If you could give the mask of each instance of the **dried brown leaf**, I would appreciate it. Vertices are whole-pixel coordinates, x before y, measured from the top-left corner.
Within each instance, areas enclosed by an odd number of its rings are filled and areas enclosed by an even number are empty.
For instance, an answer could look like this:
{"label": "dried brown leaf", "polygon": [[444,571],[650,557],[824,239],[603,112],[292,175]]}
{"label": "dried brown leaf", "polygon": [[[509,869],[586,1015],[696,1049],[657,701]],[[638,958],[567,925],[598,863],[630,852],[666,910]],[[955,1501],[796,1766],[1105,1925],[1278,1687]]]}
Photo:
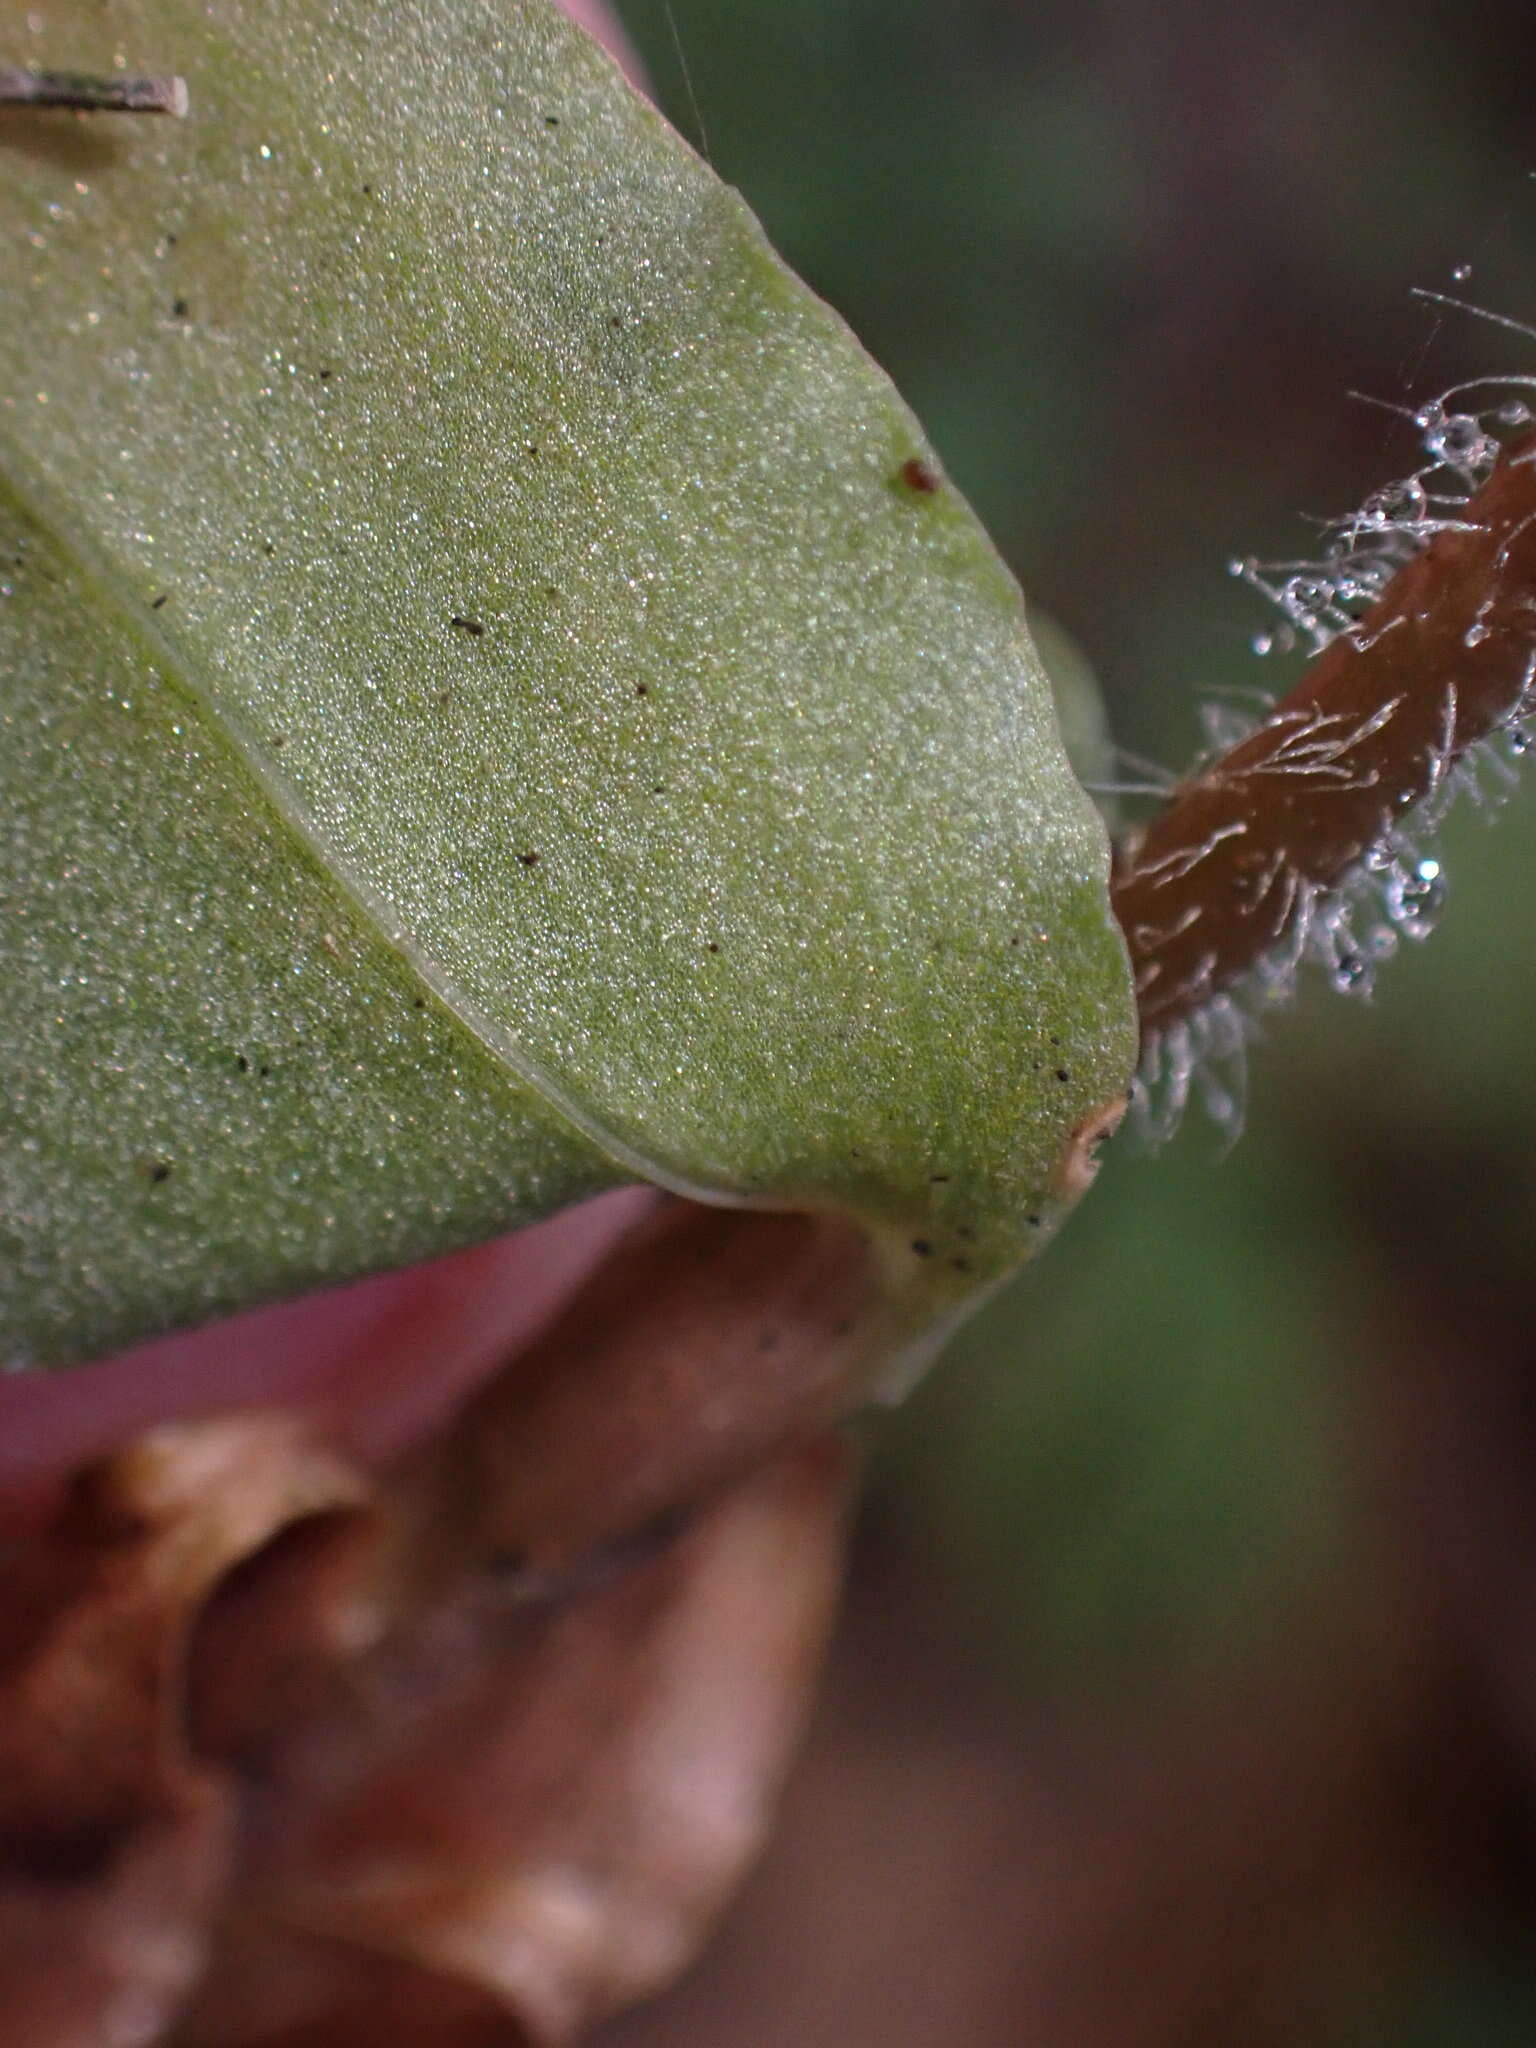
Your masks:
{"label": "dried brown leaf", "polygon": [[14,1551],[7,1562],[0,1672],[0,2004],[15,2038],[38,2048],[130,2047],[157,2037],[204,1963],[206,1918],[229,1871],[232,1845],[229,1787],[188,1758],[175,1728],[182,1664],[193,1619],[209,1590],[227,1570],[292,1520],[356,1500],[356,1482],[282,1423],[242,1420],[161,1430],[81,1476],[46,1534]]}
{"label": "dried brown leaf", "polygon": [[882,1336],[881,1293],[866,1244],[830,1221],[665,1204],[616,1246],[580,1296],[439,1437],[369,1481],[294,1421],[250,1416],[164,1427],[78,1474],[44,1532],[10,1555],[0,1649],[0,2003],[43,2048],[178,2038],[193,2048],[278,2048],[371,2039],[387,2006],[398,2043],[565,2042],[589,2021],[667,1982],[691,1957],[759,1843],[821,1658],[840,1568],[848,1460],[824,1425],[846,1406]]}
{"label": "dried brown leaf", "polygon": [[[417,1966],[409,1997],[431,2017],[393,2040],[482,2038],[470,1990],[484,1994],[534,2043],[566,2042],[590,2021],[666,1983],[689,1961],[762,1839],[821,1658],[839,1578],[848,1463],[840,1445],[824,1440],[793,1451],[712,1504],[676,1540],[577,1596],[533,1609],[481,1580],[367,1661],[359,1683],[344,1691],[276,1757],[256,1797],[248,1867],[224,1964],[213,1973],[177,2040],[182,2048],[294,2048],[298,2042],[372,2042],[378,2021],[361,1956]],[[296,1963],[294,1935],[316,1938]]]}
{"label": "dried brown leaf", "polygon": [[641,1220],[564,1312],[400,1479],[396,1492],[410,1514],[398,1524],[415,1558],[461,1570],[467,1558],[549,1569],[629,1537],[748,1470],[798,1435],[826,1427],[856,1405],[892,1352],[893,1318],[869,1239],[862,1230],[830,1217],[712,1208],[672,1200]]}

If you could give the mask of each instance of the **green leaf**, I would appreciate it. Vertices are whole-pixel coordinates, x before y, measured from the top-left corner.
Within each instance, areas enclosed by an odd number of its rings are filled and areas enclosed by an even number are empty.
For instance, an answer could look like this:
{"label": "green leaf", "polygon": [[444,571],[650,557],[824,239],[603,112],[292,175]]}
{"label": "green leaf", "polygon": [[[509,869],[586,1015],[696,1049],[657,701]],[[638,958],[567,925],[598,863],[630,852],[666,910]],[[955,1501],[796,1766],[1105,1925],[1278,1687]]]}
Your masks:
{"label": "green leaf", "polygon": [[640,1175],[712,1200],[830,1207],[863,1217],[889,1243],[894,1279],[935,1312],[989,1282],[1047,1235],[1068,1201],[1056,1178],[1071,1129],[1126,1083],[1135,1026],[1099,824],[1068,771],[1016,589],[890,387],[833,314],[781,267],[749,214],[546,0],[375,6],[62,0],[33,15],[8,60],[183,72],[193,107],[185,123],[0,114],[0,886],[6,1002],[0,1016],[0,1356],[45,1363],[470,1240]]}

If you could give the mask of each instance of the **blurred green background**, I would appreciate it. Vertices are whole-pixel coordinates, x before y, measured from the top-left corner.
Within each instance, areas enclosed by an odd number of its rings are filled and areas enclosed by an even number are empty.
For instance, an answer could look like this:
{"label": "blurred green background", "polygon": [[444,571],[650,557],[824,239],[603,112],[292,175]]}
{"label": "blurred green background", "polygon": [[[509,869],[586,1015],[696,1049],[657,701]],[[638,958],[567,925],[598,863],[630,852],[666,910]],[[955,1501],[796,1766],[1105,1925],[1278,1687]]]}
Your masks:
{"label": "blurred green background", "polygon": [[[1098,1189],[1050,1259],[979,1319],[908,1407],[876,1431],[874,1487],[842,1652],[781,1847],[699,1978],[616,2040],[828,2043],[1393,2043],[1395,2048],[1535,2041],[1536,1419],[1528,1327],[1536,1216],[1536,789],[1489,818],[1463,806],[1440,836],[1451,900],[1433,941],[1388,966],[1369,1005],[1309,985],[1254,1055],[1247,1134],[1229,1157],[1199,1117],[1157,1158],[1114,1147]],[[1287,683],[1248,643],[1269,621],[1223,566],[1232,553],[1308,554],[1320,521],[1414,464],[1411,436],[1351,391],[1402,404],[1478,371],[1536,372],[1536,341],[1413,299],[1424,285],[1536,322],[1536,18],[1527,4],[1214,0],[625,0],[621,10],[670,114],[747,196],[790,261],[842,311],[910,400],[1023,581],[1089,652],[1121,744],[1177,769],[1196,749],[1201,692]]]}

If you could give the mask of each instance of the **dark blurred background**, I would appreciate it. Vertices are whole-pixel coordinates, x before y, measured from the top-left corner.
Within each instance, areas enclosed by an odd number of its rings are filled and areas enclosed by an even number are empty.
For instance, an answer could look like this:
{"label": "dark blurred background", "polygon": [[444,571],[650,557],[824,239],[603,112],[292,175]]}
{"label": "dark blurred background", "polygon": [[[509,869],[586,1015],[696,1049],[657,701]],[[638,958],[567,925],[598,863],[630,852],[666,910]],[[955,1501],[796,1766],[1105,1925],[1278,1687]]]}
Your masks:
{"label": "dark blurred background", "polygon": [[[1529,1334],[1536,1208],[1536,787],[1491,821],[1464,806],[1440,835],[1451,899],[1435,938],[1387,967],[1369,1006],[1311,985],[1254,1056],[1248,1132],[1228,1158],[1198,1117],[1156,1158],[1121,1146],[1065,1240],[971,1329],[903,1412],[874,1431],[873,1481],[840,1648],[778,1845],[706,1962],[673,1998],[611,2032],[613,2045],[1047,2048],[1492,2047],[1536,2040],[1536,1409]],[[1419,284],[1536,322],[1536,17],[1526,0],[1437,8],[1415,0],[1167,0],[627,0],[621,8],[672,116],[746,194],[793,265],[842,310],[912,403],[1023,581],[1088,650],[1123,745],[1177,768],[1195,751],[1201,693],[1286,683],[1248,644],[1268,621],[1223,566],[1232,553],[1308,554],[1317,526],[1414,463],[1411,438],[1352,390],[1401,403],[1478,371],[1536,372],[1536,341],[1414,300]]]}

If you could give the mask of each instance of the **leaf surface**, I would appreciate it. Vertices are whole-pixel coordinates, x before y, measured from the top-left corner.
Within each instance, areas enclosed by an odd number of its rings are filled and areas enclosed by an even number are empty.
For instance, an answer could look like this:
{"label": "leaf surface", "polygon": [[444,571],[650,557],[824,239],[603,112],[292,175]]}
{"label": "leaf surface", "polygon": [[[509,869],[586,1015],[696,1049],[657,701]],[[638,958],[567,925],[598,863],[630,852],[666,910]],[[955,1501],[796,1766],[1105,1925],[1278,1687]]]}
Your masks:
{"label": "leaf surface", "polygon": [[59,2],[27,17],[23,62],[182,71],[193,113],[177,125],[15,114],[0,127],[1,965],[0,1231],[7,1271],[0,1354],[46,1363],[489,1234],[616,1180],[646,1176],[708,1199],[833,1208],[865,1218],[932,1306],[969,1295],[1046,1237],[1071,1194],[1061,1168],[1073,1129],[1125,1085],[1135,1026],[1099,824],[1068,770],[1016,588],[888,384],[833,314],[782,268],[747,211],[546,0],[364,6]]}

